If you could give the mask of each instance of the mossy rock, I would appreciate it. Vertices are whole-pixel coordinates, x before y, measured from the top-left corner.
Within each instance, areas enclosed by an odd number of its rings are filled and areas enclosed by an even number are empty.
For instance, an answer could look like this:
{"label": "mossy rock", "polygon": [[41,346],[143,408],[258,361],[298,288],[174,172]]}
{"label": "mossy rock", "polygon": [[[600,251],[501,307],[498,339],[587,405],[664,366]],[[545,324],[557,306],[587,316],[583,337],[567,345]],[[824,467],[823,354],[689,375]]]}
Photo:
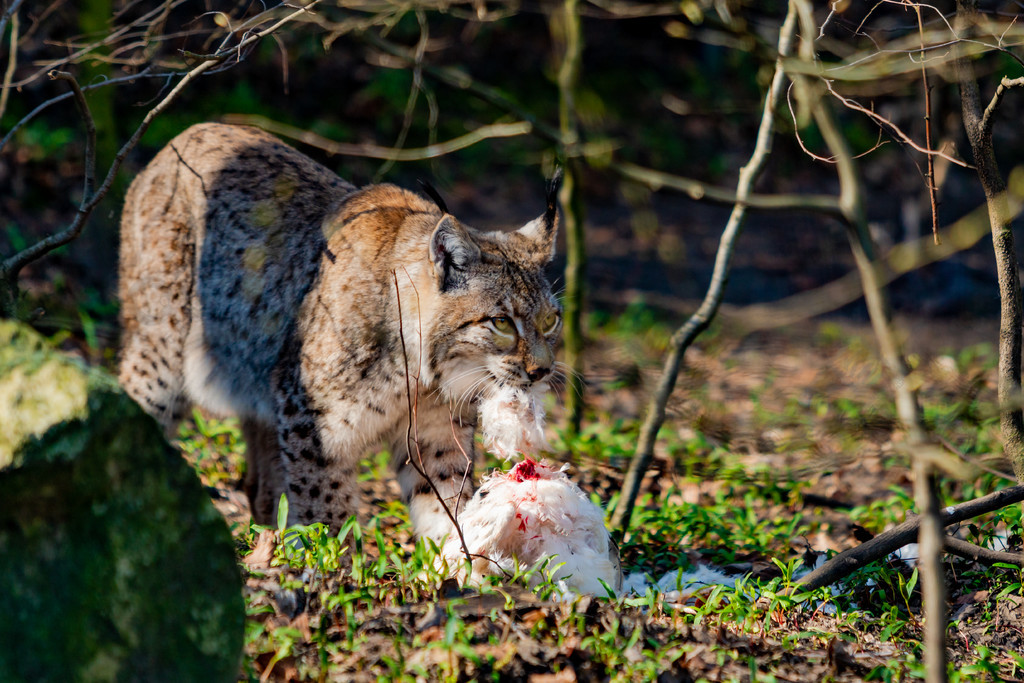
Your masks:
{"label": "mossy rock", "polygon": [[64,356],[28,327],[0,319],[0,578],[0,681],[236,681],[243,643],[244,613],[241,578],[230,533],[191,469],[166,441],[158,425],[121,391],[112,377]]}

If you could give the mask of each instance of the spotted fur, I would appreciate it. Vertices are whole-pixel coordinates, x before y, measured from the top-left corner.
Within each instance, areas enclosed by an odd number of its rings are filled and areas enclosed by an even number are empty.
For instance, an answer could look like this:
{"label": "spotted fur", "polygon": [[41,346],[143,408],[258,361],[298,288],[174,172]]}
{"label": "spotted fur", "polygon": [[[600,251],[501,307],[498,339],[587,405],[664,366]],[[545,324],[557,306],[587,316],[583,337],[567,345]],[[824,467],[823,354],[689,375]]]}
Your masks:
{"label": "spotted fur", "polygon": [[[512,232],[479,232],[461,223],[436,203],[386,183],[358,189],[278,140],[253,128],[201,123],[172,140],[131,184],[122,217],[120,283],[124,335],[120,369],[120,383],[147,410],[171,429],[193,403],[218,413],[239,415],[248,447],[246,487],[256,521],[272,522],[281,492],[288,495],[290,522],[324,522],[336,528],[357,509],[356,467],[366,450],[383,443],[394,453],[394,467],[417,533],[440,539],[452,530],[435,493],[410,461],[420,464],[451,508],[470,498],[477,399],[505,384],[529,389],[548,381],[554,362],[553,348],[560,326],[560,311],[542,271],[552,254],[556,223],[553,193],[543,216]],[[415,419],[410,427],[409,398],[414,403]]]}

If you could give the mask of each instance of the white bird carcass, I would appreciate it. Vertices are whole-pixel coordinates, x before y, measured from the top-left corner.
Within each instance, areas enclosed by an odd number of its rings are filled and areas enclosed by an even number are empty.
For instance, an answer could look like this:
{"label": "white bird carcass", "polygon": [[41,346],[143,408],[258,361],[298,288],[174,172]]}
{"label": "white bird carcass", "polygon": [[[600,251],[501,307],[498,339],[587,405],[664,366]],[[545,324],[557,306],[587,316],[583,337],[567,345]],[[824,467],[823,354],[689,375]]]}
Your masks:
{"label": "white bird carcass", "polygon": [[[457,517],[472,559],[472,580],[478,581],[485,576],[511,574],[516,564],[525,569],[549,558],[547,569],[563,588],[577,592],[606,595],[606,587],[616,592],[622,587],[622,577],[617,549],[604,525],[604,514],[563,471],[527,458],[507,472],[497,470],[485,478],[475,495]],[[464,566],[465,558],[460,539],[455,535],[448,538],[443,548],[443,556],[451,568]]]}

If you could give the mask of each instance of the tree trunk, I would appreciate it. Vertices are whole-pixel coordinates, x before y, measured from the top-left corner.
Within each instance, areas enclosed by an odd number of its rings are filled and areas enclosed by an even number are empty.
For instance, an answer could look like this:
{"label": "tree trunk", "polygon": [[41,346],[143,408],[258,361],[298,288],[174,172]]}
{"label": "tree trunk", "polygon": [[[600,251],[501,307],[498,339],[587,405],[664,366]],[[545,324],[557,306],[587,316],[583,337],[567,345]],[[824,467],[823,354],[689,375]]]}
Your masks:
{"label": "tree trunk", "polygon": [[559,93],[560,130],[562,142],[561,152],[565,159],[564,177],[559,199],[563,208],[562,222],[566,241],[567,257],[565,269],[564,312],[564,341],[566,372],[565,402],[567,419],[566,427],[570,437],[579,432],[584,406],[583,355],[584,341],[582,321],[584,294],[585,247],[584,242],[584,212],[581,188],[581,176],[582,164],[579,159],[579,135],[575,101],[575,92],[579,79],[583,41],[577,5],[578,0],[564,0],[563,14],[551,16],[553,38],[562,45],[562,57],[557,77]]}
{"label": "tree trunk", "polygon": [[[1018,481],[1024,483],[1024,412],[1021,407],[1022,302],[1018,266],[1005,185],[994,154],[990,125],[985,125],[978,84],[968,58],[960,57],[956,62],[964,125],[971,147],[979,179],[985,193],[996,260],[1001,306],[999,339],[998,398],[1002,407],[1000,423],[1004,452],[1011,462]],[[977,3],[969,0],[957,0],[956,28],[959,35],[968,37],[977,18]]]}

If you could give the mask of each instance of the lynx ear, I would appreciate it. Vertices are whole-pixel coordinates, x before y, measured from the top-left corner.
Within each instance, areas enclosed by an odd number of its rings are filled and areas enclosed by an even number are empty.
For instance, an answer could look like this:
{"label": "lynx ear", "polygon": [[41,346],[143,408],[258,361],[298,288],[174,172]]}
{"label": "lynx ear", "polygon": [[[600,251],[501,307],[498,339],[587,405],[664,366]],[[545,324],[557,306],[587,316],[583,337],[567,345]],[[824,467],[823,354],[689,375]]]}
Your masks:
{"label": "lynx ear", "polygon": [[525,240],[530,247],[531,255],[542,265],[547,264],[554,255],[555,239],[557,231],[557,198],[562,179],[562,168],[558,167],[548,185],[546,210],[543,215],[531,221],[517,231]]}
{"label": "lynx ear", "polygon": [[465,229],[450,215],[443,215],[432,233],[429,244],[429,256],[437,274],[439,288],[442,292],[463,286],[466,280],[466,269],[480,259],[480,249]]}

